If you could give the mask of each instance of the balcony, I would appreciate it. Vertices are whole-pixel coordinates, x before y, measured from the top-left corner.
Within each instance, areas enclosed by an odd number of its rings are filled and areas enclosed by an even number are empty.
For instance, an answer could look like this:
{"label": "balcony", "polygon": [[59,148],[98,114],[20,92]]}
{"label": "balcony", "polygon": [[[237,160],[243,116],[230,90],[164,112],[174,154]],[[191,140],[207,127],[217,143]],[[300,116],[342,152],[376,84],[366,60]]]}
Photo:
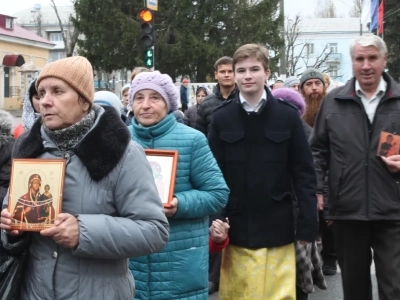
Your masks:
{"label": "balcony", "polygon": [[327,62],[333,62],[340,63],[342,59],[342,54],[340,53],[331,53],[327,56],[326,61]]}

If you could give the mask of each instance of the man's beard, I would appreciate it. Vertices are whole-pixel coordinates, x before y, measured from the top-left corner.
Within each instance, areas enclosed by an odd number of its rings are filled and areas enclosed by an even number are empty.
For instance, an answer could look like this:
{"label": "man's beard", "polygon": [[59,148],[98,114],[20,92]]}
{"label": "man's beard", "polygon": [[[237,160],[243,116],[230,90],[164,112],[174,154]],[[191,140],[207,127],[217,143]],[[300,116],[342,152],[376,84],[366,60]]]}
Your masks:
{"label": "man's beard", "polygon": [[306,108],[305,112],[302,117],[305,122],[310,126],[313,127],[314,125],[315,120],[320,108],[322,101],[326,94],[324,91],[322,94],[312,94],[306,97],[305,98]]}

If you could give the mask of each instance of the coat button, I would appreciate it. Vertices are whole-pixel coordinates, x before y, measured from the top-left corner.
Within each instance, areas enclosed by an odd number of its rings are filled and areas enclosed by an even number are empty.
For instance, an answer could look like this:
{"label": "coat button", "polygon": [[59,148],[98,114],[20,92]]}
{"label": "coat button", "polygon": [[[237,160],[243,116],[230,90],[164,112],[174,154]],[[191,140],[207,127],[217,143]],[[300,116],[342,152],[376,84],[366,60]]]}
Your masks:
{"label": "coat button", "polygon": [[56,259],[58,255],[58,253],[54,251],[51,256],[53,259]]}

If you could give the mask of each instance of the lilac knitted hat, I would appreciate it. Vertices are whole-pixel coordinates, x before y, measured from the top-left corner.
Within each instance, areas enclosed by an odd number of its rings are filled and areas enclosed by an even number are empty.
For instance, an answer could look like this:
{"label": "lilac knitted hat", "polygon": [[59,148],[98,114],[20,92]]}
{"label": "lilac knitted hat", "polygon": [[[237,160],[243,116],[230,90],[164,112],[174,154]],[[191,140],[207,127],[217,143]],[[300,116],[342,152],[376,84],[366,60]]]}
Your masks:
{"label": "lilac knitted hat", "polygon": [[129,91],[129,105],[133,108],[133,100],[136,93],[141,90],[148,89],[153,90],[157,92],[162,96],[165,101],[167,105],[168,112],[174,111],[178,109],[178,103],[179,95],[177,89],[172,80],[171,77],[166,74],[161,74],[158,70],[153,72],[143,72],[138,74],[134,79],[131,84]]}
{"label": "lilac knitted hat", "polygon": [[276,98],[280,99],[285,100],[296,106],[300,115],[302,115],[305,111],[305,102],[303,98],[300,94],[300,93],[289,88],[281,88],[273,91],[272,90],[272,95]]}

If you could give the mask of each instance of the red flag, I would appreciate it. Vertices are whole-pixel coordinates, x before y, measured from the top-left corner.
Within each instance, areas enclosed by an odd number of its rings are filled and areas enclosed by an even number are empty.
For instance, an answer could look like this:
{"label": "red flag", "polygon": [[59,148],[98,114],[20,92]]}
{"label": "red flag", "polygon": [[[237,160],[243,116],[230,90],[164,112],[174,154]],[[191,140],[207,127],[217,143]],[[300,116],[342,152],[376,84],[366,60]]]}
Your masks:
{"label": "red flag", "polygon": [[381,0],[379,5],[378,12],[378,28],[377,33],[378,35],[382,35],[384,31],[384,0]]}

